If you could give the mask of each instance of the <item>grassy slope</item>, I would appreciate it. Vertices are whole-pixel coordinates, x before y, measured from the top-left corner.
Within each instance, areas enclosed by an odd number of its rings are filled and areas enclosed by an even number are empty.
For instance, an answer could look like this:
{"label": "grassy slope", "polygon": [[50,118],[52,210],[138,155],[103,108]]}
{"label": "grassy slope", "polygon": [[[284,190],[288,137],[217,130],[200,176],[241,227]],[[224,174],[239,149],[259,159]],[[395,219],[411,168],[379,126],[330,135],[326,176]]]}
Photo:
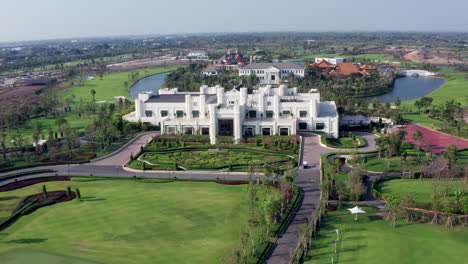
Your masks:
{"label": "grassy slope", "polygon": [[464,167],[468,166],[468,150],[466,150],[458,152],[457,156],[457,160],[456,167],[460,168],[464,168]]}
{"label": "grassy slope", "polygon": [[[113,73],[104,75],[102,81],[98,76],[93,80],[89,80],[83,81],[80,86],[71,88],[64,91],[60,94],[61,99],[69,98],[73,93],[76,97],[75,101],[79,101],[81,97],[85,101],[91,101],[92,99],[91,91],[93,88],[96,92],[95,97],[96,101],[113,101],[115,96],[124,96],[129,98],[129,92],[123,85],[126,80],[131,85],[131,81],[127,78],[130,72],[121,72],[119,73]],[[141,78],[142,77],[151,75],[175,70],[177,66],[172,67],[168,67],[151,69],[143,70],[138,71]]]}
{"label": "grassy slope", "polygon": [[[19,221],[0,233],[0,260],[2,264],[19,263],[16,258],[22,255],[13,253],[13,260],[4,255],[17,250],[27,251],[31,257],[26,263],[32,263],[36,256],[31,251],[75,257],[93,262],[106,263],[220,263],[222,258],[230,253],[233,248],[238,245],[239,235],[244,226],[248,213],[244,186],[230,186],[207,183],[176,182],[172,183],[142,183],[124,180],[119,181],[69,182],[46,183],[48,190],[64,189],[68,186],[79,187],[86,201],[73,201],[42,208],[28,216],[22,217]],[[0,193],[0,218],[5,217],[20,198],[26,195],[41,192],[41,184],[14,191]],[[54,261],[54,256],[43,256],[48,260]],[[32,243],[23,243],[28,240]]]}
{"label": "grassy slope", "polygon": [[[384,193],[392,194],[405,199],[406,194],[410,193],[414,193],[416,201],[427,202],[432,201],[432,196],[433,186],[432,181],[428,180],[392,180],[388,181],[384,181],[377,186],[378,190]],[[454,200],[454,191],[459,189],[463,189],[468,190],[468,186],[464,185],[462,181],[458,179],[458,181],[449,182],[449,196],[442,199],[445,200]],[[438,188],[438,192],[443,192],[445,189],[444,181],[442,181]]]}
{"label": "grassy slope", "polygon": [[[403,264],[462,263],[466,262],[466,249],[468,245],[468,232],[466,228],[461,230],[453,230],[438,226],[426,224],[409,224],[399,220],[400,227],[392,228],[388,222],[383,220],[369,220],[368,215],[359,215],[357,222],[347,210],[343,209],[328,214],[319,232],[318,237],[313,240],[313,247],[310,251],[312,255],[304,262],[308,264],[320,264],[331,263],[331,258],[334,249],[332,241],[336,239],[335,228],[339,229],[340,239],[337,245],[338,254],[334,256],[334,263],[345,263],[350,264],[367,263],[392,264],[396,263]],[[376,209],[364,207],[367,212],[372,212]]]}
{"label": "grassy slope", "polygon": [[[460,102],[462,106],[468,106],[468,80],[466,80],[464,75],[455,74],[451,74],[447,73],[442,76],[447,80],[441,87],[426,95],[428,97],[432,97],[433,99],[432,105],[437,105],[445,103],[445,102],[453,99],[457,102]],[[417,100],[411,100],[402,102],[402,107],[411,108],[414,110],[417,110],[413,103]]]}

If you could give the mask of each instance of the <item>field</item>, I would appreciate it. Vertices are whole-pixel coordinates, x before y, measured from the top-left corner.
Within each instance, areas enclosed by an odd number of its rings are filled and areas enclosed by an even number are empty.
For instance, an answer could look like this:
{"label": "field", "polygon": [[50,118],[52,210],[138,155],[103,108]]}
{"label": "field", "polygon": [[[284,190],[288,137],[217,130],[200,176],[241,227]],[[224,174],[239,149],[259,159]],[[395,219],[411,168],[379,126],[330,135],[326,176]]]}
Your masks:
{"label": "field", "polygon": [[[124,87],[124,82],[127,81],[131,86],[132,82],[128,77],[131,72],[122,72],[118,73],[112,73],[104,75],[102,80],[97,76],[92,80],[83,81],[80,86],[75,87],[65,90],[59,95],[63,99],[70,97],[71,95],[75,95],[76,97],[75,101],[77,102],[82,98],[86,103],[92,100],[91,90],[93,89],[96,91],[95,98],[96,101],[115,101],[114,96],[123,96],[130,98],[128,89]],[[172,67],[158,68],[137,71],[139,74],[140,78],[151,75],[175,70],[177,66]]]}
{"label": "field", "polygon": [[[463,74],[447,73],[440,76],[445,78],[446,82],[439,88],[433,91],[425,96],[433,98],[432,105],[439,105],[453,99],[457,102],[461,103],[461,106],[468,106],[468,95],[466,91],[468,90],[468,81]],[[408,108],[417,109],[414,105],[415,100],[403,101],[400,107],[404,108]]]}
{"label": "field", "polygon": [[[415,201],[422,202],[428,202],[432,201],[433,181],[431,180],[400,180],[396,179],[394,180],[384,181],[377,185],[376,189],[385,194],[392,194],[404,199],[408,193],[413,193]],[[438,188],[438,192],[441,192],[442,201],[454,201],[455,197],[454,191],[459,190],[463,190],[468,191],[468,186],[464,184],[461,180],[449,181],[449,196],[443,198],[443,193],[445,190],[445,181],[441,181],[441,183]]]}
{"label": "field", "polygon": [[[74,264],[123,263],[222,263],[222,258],[230,254],[239,243],[239,234],[244,228],[248,213],[246,185],[232,186],[210,183],[181,182],[163,183],[156,181],[146,183],[128,180],[102,180],[94,181],[50,182],[46,184],[48,190],[63,190],[67,187],[79,187],[84,201],[75,200],[42,208],[28,216],[24,216],[11,226],[0,232],[0,260],[1,264],[26,263],[67,263]],[[0,219],[5,218],[23,196],[41,192],[43,183],[12,191],[0,193]]]}
{"label": "field", "polygon": [[[407,223],[403,221],[398,221],[398,226],[394,228],[379,215],[375,214],[376,209],[369,207],[362,207],[368,214],[358,215],[358,220],[354,222],[354,216],[344,209],[328,213],[321,227],[318,235],[313,241],[310,256],[306,258],[305,264],[326,264],[331,263],[331,257],[334,256],[334,263],[359,264],[357,263],[406,264],[465,263],[468,256],[466,252],[468,245],[468,229],[448,229],[442,226],[413,223]],[[337,245],[337,254],[333,254],[334,250],[333,241],[337,239],[335,229],[339,230],[339,239]]]}

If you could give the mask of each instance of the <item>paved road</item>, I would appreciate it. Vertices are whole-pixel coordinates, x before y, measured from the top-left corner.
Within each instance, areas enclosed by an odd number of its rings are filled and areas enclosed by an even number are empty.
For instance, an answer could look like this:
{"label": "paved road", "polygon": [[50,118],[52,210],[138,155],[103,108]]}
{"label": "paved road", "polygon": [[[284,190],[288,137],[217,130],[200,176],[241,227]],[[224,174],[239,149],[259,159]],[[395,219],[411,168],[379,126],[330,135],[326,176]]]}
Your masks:
{"label": "paved road", "polygon": [[[303,200],[298,209],[290,224],[278,240],[269,258],[266,262],[268,264],[277,264],[286,263],[290,260],[290,255],[296,247],[303,229],[302,226],[308,223],[313,212],[317,206],[320,198],[320,159],[322,155],[332,152],[349,152],[349,149],[338,149],[325,147],[321,145],[319,136],[311,133],[303,133],[303,138],[302,161],[307,161],[309,166],[305,169],[301,167],[297,170],[296,185],[303,190]],[[366,141],[366,145],[358,150],[360,151],[375,150],[375,135],[370,133],[358,132],[354,132],[354,134],[364,137]]]}

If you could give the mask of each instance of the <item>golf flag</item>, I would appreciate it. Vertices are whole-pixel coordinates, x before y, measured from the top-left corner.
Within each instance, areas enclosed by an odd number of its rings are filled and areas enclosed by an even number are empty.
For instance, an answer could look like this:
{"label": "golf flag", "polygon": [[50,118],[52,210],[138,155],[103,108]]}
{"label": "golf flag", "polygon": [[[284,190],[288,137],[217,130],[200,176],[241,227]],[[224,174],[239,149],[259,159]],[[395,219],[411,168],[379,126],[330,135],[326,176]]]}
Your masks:
{"label": "golf flag", "polygon": [[337,236],[337,240],[339,240],[339,230],[337,229],[335,229]]}
{"label": "golf flag", "polygon": [[336,247],[336,241],[333,241],[333,243]]}

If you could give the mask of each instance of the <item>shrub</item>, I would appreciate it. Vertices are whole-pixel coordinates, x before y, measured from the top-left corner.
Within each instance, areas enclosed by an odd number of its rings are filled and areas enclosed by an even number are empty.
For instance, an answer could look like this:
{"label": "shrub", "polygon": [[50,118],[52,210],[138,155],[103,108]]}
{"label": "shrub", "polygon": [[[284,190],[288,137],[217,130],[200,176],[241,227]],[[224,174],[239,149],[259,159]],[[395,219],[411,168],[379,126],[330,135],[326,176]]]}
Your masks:
{"label": "shrub", "polygon": [[76,188],[76,193],[78,198],[81,199],[81,194],[79,188]]}

